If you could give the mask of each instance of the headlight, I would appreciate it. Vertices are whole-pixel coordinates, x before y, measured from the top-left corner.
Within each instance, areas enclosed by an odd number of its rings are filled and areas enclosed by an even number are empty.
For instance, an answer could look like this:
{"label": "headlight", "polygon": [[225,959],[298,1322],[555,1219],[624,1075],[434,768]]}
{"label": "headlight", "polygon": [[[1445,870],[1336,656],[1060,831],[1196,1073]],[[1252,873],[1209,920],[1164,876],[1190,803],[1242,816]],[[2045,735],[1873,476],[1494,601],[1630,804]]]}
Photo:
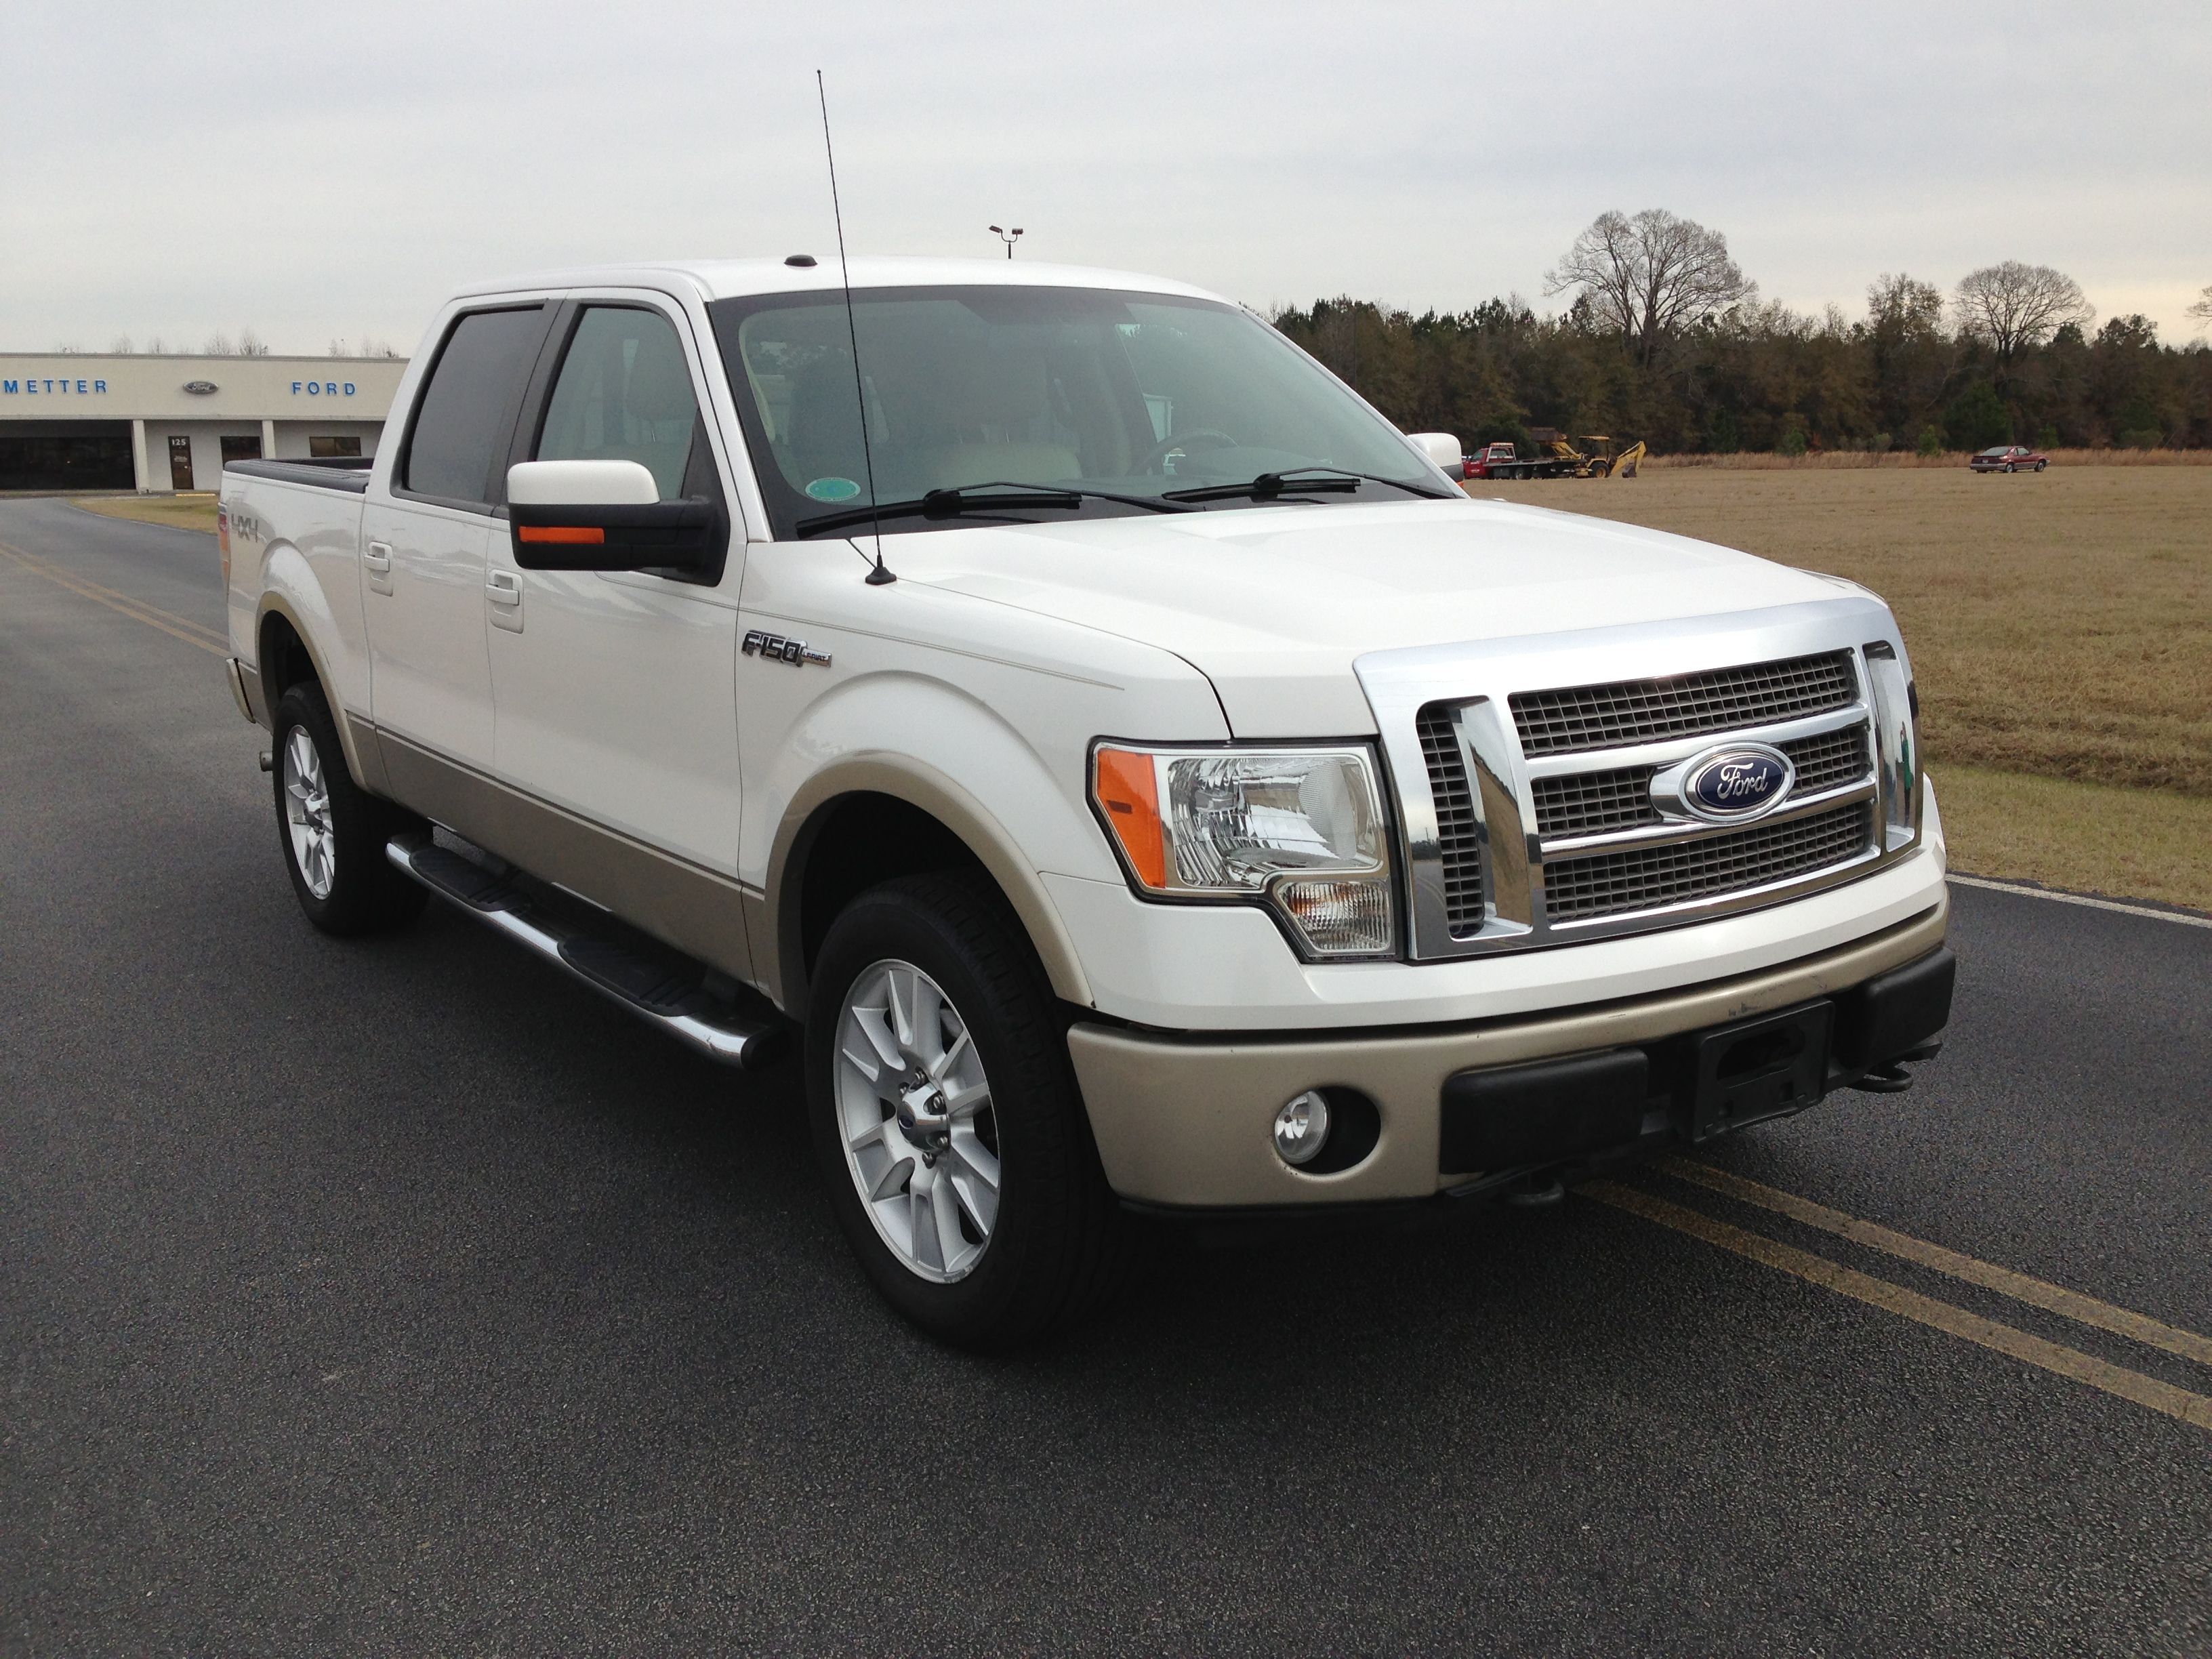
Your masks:
{"label": "headlight", "polygon": [[1395,948],[1395,909],[1387,830],[1371,757],[1358,747],[1295,750],[1144,749],[1102,744],[1094,751],[1092,794],[1137,887],[1162,897],[1242,899],[1270,904],[1313,957],[1382,955]]}

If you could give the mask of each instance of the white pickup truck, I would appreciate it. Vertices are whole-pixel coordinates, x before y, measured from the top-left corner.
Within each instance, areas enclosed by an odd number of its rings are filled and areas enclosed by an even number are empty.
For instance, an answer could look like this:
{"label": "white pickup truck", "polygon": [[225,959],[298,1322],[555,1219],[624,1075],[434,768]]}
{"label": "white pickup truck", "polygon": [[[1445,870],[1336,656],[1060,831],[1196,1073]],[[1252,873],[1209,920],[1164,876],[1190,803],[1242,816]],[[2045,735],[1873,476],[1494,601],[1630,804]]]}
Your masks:
{"label": "white pickup truck", "polygon": [[856,260],[849,273],[792,258],[565,271],[469,289],[442,310],[413,362],[373,464],[232,463],[223,476],[221,535],[238,707],[269,730],[279,844],[308,920],[337,934],[402,924],[436,893],[709,1055],[750,1066],[795,1028],[824,1181],[860,1262],[902,1313],[948,1340],[1003,1346],[1065,1323],[1110,1280],[1134,1211],[1212,1213],[1550,1194],[1560,1180],[1807,1107],[1838,1087],[1897,1090],[1936,1048],[1951,1001],[1942,833],[1915,750],[1916,691],[1891,612],[1863,587],[1673,536],[1466,495],[1438,467],[1461,453],[1447,434],[1407,437],[1247,310],[1170,280],[1006,262]]}

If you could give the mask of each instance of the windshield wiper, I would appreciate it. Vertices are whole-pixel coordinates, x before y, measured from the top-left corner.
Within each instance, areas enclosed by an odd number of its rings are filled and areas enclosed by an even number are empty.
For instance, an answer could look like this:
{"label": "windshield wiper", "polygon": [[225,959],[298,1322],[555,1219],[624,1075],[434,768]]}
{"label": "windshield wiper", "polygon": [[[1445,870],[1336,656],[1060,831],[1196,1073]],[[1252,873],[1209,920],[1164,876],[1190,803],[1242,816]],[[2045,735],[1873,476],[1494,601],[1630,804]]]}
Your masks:
{"label": "windshield wiper", "polygon": [[1032,484],[1011,481],[989,481],[980,484],[930,490],[921,497],[814,515],[798,520],[793,528],[801,538],[875,522],[878,519],[923,518],[936,520],[990,514],[1024,508],[1079,508],[1085,499],[1099,499],[1160,513],[1194,511],[1174,499],[1121,494],[1082,488]]}
{"label": "windshield wiper", "polygon": [[[1247,483],[1212,486],[1165,492],[1164,499],[1177,501],[1198,501],[1243,498],[1267,501],[1291,493],[1356,493],[1363,481],[1385,484],[1425,499],[1447,499],[1438,492],[1406,481],[1318,464],[1261,474]],[[1324,475],[1315,479],[1302,476],[1315,473]]]}

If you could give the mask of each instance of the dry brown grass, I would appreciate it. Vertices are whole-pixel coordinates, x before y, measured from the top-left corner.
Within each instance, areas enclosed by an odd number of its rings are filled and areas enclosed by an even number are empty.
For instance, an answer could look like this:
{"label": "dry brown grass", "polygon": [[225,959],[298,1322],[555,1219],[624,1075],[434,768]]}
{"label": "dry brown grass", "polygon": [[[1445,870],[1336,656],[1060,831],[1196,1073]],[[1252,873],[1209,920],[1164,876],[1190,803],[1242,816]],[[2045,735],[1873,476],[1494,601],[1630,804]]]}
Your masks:
{"label": "dry brown grass", "polygon": [[76,497],[71,505],[99,514],[213,533],[216,529],[217,496],[211,493],[169,495]]}
{"label": "dry brown grass", "polygon": [[[1884,452],[1827,451],[1790,459],[1769,453],[1742,453],[1723,455],[1697,454],[1652,457],[1642,465],[1655,471],[1698,469],[1723,471],[1967,470],[1965,453],[1948,453],[1926,459],[1911,451]],[[2212,466],[2212,449],[2056,449],[2046,452],[2052,469],[2076,467]]]}
{"label": "dry brown grass", "polygon": [[2073,890],[2152,899],[2212,912],[2212,799],[2156,791],[2106,787],[1963,767],[1936,767],[1929,770],[1948,841],[1953,867],[1960,872],[2033,880]]}
{"label": "dry brown grass", "polygon": [[1905,632],[1923,701],[1923,735],[1930,762],[2212,796],[2212,467],[2063,469],[2007,477],[1951,470],[1664,471],[1638,479],[1472,486],[1477,491],[1653,526],[1862,581],[1893,603]]}

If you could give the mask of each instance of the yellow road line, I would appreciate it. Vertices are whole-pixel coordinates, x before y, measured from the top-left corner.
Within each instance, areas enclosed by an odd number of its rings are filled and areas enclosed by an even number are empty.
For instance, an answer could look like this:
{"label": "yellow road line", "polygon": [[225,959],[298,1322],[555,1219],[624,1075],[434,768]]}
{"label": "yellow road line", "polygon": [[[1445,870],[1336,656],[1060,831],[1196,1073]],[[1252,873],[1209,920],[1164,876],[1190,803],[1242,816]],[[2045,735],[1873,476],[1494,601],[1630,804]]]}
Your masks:
{"label": "yellow road line", "polygon": [[1830,1290],[2203,1429],[2212,1430],[2212,1399],[2116,1365],[1828,1261],[1822,1257],[1610,1181],[1598,1181],[1575,1188],[1581,1194]]}
{"label": "yellow road line", "polygon": [[2201,1364],[2212,1364],[2212,1340],[2149,1317],[1888,1229],[1837,1210],[1700,1163],[1671,1157],[1656,1160],[1657,1165],[1682,1179],[1867,1247],[1998,1292],[2010,1298]]}
{"label": "yellow road line", "polygon": [[227,641],[216,643],[221,637],[198,623],[61,570],[34,556],[0,544],[0,556],[5,556],[31,572],[125,616],[213,653],[228,657],[230,653]]}

